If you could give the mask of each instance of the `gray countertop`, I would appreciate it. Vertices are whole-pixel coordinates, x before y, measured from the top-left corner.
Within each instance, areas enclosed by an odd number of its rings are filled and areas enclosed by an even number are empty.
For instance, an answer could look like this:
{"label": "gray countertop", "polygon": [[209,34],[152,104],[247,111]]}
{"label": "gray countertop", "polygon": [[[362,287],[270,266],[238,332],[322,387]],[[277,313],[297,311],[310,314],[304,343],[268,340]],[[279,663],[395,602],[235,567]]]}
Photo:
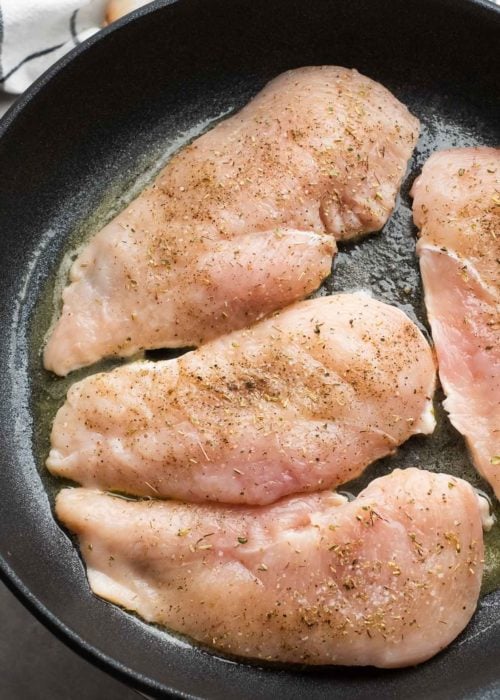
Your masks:
{"label": "gray countertop", "polygon": [[139,695],[81,658],[67,647],[32,616],[4,585],[0,583],[0,699],[5,700],[138,700]]}

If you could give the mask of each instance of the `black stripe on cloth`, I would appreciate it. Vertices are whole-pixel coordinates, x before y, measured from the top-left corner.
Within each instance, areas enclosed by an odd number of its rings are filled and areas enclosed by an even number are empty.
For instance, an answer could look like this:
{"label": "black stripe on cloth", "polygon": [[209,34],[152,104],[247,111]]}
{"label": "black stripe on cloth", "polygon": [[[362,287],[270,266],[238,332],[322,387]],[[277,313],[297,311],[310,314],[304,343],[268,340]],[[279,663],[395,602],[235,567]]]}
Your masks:
{"label": "black stripe on cloth", "polygon": [[76,21],[79,10],[78,7],[72,14],[70,18],[70,30],[71,36],[75,45],[75,46],[81,43],[78,37],[76,27]]}
{"label": "black stripe on cloth", "polygon": [[23,60],[4,75],[0,79],[0,84],[12,76],[15,72],[25,64],[30,61],[42,56],[46,55],[64,46],[64,43],[62,43],[52,47],[39,51],[27,56]]}

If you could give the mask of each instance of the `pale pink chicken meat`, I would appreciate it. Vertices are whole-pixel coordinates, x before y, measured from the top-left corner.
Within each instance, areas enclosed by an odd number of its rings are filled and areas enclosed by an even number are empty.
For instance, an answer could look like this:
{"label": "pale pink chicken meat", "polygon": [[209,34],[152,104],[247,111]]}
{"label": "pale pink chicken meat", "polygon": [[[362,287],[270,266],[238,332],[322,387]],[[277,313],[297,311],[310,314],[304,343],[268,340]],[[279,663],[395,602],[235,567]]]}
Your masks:
{"label": "pale pink chicken meat", "polygon": [[72,266],[69,285],[63,293],[63,311],[50,337],[44,353],[45,367],[61,375],[111,355],[129,356],[144,348],[195,346],[245,325],[312,293],[329,273],[337,239],[345,239],[381,229],[389,216],[419,132],[419,122],[386,88],[353,70],[325,65],[289,71],[275,79],[243,109],[193,142],[172,159],[149,188],[91,240]]}
{"label": "pale pink chicken meat", "polygon": [[268,507],[252,508],[151,501],[132,502],[99,492],[79,488],[62,490],[57,498],[56,514],[67,528],[78,535],[91,588],[97,595],[136,612],[147,621],[158,623],[227,654],[284,662],[399,667],[421,663],[443,649],[465,628],[477,605],[483,567],[482,514],[489,509],[468,483],[451,476],[409,468],[375,480],[352,502],[329,491],[285,499]]}
{"label": "pale pink chicken meat", "polygon": [[197,502],[208,500],[230,503],[268,504],[290,493],[308,492],[338,485],[360,474],[367,465],[392,452],[413,434],[433,432],[434,422],[432,412],[435,372],[431,349],[416,325],[401,311],[361,293],[324,297],[299,303],[244,331],[233,332],[177,359],[157,362],[138,362],[92,376],[73,385],[54,422],[47,466],[52,473],[88,486],[140,495],[168,497]]}
{"label": "pale pink chicken meat", "polygon": [[424,286],[426,305],[437,354],[440,379],[447,397],[444,404],[453,424],[465,437],[476,468],[489,482],[500,497],[500,150],[484,147],[448,150],[436,153],[428,160],[413,187],[413,207],[415,223],[421,230],[417,247]]}

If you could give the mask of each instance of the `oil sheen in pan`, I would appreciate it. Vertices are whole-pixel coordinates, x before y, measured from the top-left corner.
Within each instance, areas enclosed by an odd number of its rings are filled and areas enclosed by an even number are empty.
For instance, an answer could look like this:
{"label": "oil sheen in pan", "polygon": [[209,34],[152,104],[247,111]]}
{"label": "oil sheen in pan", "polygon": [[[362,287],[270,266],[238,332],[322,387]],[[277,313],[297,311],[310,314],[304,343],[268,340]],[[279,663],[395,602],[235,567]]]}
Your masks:
{"label": "oil sheen in pan", "polygon": [[[330,275],[315,295],[324,295],[364,288],[380,300],[399,306],[429,335],[415,245],[416,230],[412,223],[410,189],[412,183],[428,156],[435,150],[449,147],[480,145],[472,117],[469,131],[461,124],[454,124],[449,117],[445,123],[430,106],[428,118],[417,113],[422,122],[422,133],[408,170],[395,211],[382,232],[351,244],[341,244]],[[52,322],[60,307],[61,292],[66,283],[69,266],[84,242],[131,201],[154,177],[172,154],[226,115],[220,114],[169,140],[153,153],[145,156],[137,166],[136,175],[130,186],[109,191],[92,217],[77,229],[69,232],[66,246],[40,296],[33,315],[29,344],[35,448],[41,478],[52,502],[63,481],[51,476],[43,466],[49,450],[49,439],[52,420],[72,383],[98,371],[108,370],[123,363],[121,359],[111,359],[72,373],[67,378],[58,378],[42,369],[41,349]],[[442,407],[443,394],[439,388],[435,397],[436,430],[432,436],[415,436],[399,448],[396,455],[379,461],[367,469],[359,479],[342,486],[342,490],[356,494],[373,479],[398,467],[417,466],[434,471],[446,472],[467,479],[473,486],[491,493],[471,464],[463,439],[451,425]],[[500,587],[500,506],[494,499],[497,522],[485,537],[486,557],[482,591],[484,595]],[[176,357],[182,350],[146,352],[150,359]],[[411,98],[405,100],[411,110]],[[124,361],[133,361],[137,356]]]}

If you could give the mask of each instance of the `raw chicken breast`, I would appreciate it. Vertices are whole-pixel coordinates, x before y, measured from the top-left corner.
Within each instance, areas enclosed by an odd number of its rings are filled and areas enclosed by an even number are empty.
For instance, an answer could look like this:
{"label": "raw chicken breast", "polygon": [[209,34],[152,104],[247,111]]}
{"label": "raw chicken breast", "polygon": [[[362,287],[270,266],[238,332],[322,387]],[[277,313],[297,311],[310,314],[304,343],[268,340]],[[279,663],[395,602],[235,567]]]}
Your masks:
{"label": "raw chicken breast", "polygon": [[452,423],[466,438],[475,465],[500,497],[500,150],[491,148],[469,148],[438,152],[428,160],[413,187],[415,224],[422,230],[417,246],[424,286],[426,305],[438,359],[440,379],[447,397],[444,404]]}
{"label": "raw chicken breast", "polygon": [[57,498],[56,513],[66,527],[78,535],[92,590],[100,596],[138,613],[148,621],[159,623],[228,654],[286,662],[397,667],[421,663],[448,645],[465,628],[477,605],[483,566],[482,510],[486,504],[465,481],[446,475],[410,469],[374,480],[352,503],[330,492],[290,498],[268,507],[252,508],[151,501],[132,502],[86,489],[64,489]]}
{"label": "raw chicken breast", "polygon": [[198,502],[207,500],[231,503],[266,504],[292,493],[307,492],[338,485],[358,475],[372,461],[389,454],[414,433],[431,433],[434,427],[431,399],[436,376],[430,347],[418,329],[402,311],[359,293],[343,294],[302,302],[244,331],[237,331],[172,361],[132,363],[108,373],[96,374],[72,386],[54,422],[48,468],[53,473],[91,487]]}
{"label": "raw chicken breast", "polygon": [[174,157],[158,177],[155,183],[91,240],[72,267],[61,316],[45,348],[45,367],[61,375],[110,355],[129,356],[144,348],[195,346],[228,332],[246,326],[270,313],[310,294],[330,272],[336,239],[350,238],[382,228],[394,206],[395,198],[418,135],[419,123],[386,88],[352,70],[328,66],[291,70],[273,81],[239,113],[216,126]]}

